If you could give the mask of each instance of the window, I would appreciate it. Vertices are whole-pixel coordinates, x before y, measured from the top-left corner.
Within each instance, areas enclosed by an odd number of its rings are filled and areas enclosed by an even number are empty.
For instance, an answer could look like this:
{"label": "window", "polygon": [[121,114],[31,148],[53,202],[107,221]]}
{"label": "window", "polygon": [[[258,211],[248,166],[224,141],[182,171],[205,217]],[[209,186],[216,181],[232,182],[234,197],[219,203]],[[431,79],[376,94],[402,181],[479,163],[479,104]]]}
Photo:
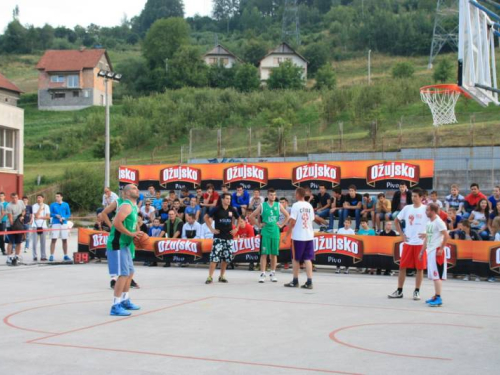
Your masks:
{"label": "window", "polygon": [[65,93],[56,93],[52,94],[52,99],[65,99],[66,95]]}
{"label": "window", "polygon": [[216,58],[209,58],[209,63],[210,65],[214,65],[218,64],[218,59]]}
{"label": "window", "polygon": [[64,76],[56,75],[52,75],[51,78],[51,82],[56,83],[63,83],[65,82],[65,78]]}
{"label": "window", "polygon": [[89,90],[84,90],[83,93],[83,95],[85,98],[89,98],[90,94]]}
{"label": "window", "polygon": [[227,58],[221,58],[220,60],[220,64],[223,66],[227,66],[229,62],[229,59]]}
{"label": "window", "polygon": [[14,169],[15,165],[14,164],[15,147],[14,149],[15,141],[15,131],[10,129],[0,128],[0,168],[10,169]]}
{"label": "window", "polygon": [[70,88],[75,88],[79,87],[79,76],[77,75],[70,75],[69,77],[68,75],[67,87]]}
{"label": "window", "polygon": [[79,92],[77,91],[73,91],[73,96],[74,98],[78,98],[79,96]]}

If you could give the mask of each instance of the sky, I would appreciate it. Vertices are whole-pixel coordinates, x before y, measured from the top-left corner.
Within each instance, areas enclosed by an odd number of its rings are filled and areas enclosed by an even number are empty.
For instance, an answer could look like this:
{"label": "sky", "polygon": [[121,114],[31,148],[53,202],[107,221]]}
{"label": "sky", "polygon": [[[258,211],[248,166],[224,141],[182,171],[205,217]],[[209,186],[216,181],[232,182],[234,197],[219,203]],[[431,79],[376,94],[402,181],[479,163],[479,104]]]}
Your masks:
{"label": "sky", "polygon": [[[32,24],[38,27],[47,23],[53,26],[65,26],[71,28],[77,25],[87,26],[91,23],[101,26],[112,26],[119,25],[125,13],[129,19],[139,14],[143,8],[147,0],[86,0],[82,1],[72,0],[0,0],[0,33],[3,33],[7,25],[12,19],[12,12],[16,5],[19,5],[20,15],[20,20],[22,24]],[[185,16],[193,16],[197,13],[201,15],[210,15],[212,6],[212,0],[184,0]]]}

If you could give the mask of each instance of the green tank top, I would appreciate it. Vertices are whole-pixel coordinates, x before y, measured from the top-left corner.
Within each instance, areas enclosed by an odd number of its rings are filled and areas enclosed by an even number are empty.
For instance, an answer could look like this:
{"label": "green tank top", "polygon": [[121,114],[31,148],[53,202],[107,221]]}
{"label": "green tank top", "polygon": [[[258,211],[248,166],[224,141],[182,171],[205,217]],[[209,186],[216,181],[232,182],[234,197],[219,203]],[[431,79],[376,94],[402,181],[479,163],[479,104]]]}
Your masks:
{"label": "green tank top", "polygon": [[276,238],[280,238],[280,231],[278,225],[280,213],[280,207],[278,202],[274,202],[272,206],[269,205],[267,201],[262,204],[262,223],[266,224],[262,229],[262,234],[268,237],[272,236],[272,237]]}
{"label": "green tank top", "polygon": [[[110,234],[108,238],[107,249],[110,250],[119,250],[128,247],[131,252],[133,259],[135,255],[135,246],[133,242],[133,237],[128,236],[116,230],[115,226],[112,226]],[[127,216],[123,222],[124,227],[131,232],[136,232],[137,222],[138,210],[137,206],[132,204],[129,200],[123,200],[117,202],[117,208],[124,204],[128,204],[132,207],[132,212]]]}

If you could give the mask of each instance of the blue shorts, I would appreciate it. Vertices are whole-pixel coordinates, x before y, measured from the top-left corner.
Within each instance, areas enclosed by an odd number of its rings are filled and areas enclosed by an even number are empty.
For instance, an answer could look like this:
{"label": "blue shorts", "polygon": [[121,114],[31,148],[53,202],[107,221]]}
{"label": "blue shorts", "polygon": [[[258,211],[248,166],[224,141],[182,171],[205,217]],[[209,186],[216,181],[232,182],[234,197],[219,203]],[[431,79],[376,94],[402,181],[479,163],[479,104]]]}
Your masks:
{"label": "blue shorts", "polygon": [[135,271],[132,258],[131,253],[128,247],[123,248],[125,249],[117,250],[107,250],[107,256],[109,272],[110,276],[128,276],[132,275]]}

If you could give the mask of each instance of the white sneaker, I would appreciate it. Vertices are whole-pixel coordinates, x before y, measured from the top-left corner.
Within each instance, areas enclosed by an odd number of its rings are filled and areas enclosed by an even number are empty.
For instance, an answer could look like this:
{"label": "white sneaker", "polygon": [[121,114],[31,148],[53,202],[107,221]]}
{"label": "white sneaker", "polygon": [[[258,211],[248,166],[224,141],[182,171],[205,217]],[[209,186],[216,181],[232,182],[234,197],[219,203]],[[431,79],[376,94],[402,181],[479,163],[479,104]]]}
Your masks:
{"label": "white sneaker", "polygon": [[480,277],[476,277],[475,280],[476,282],[480,282],[481,281]]}
{"label": "white sneaker", "polygon": [[10,256],[8,256],[6,260],[6,264],[9,265],[13,264],[12,263],[12,257]]}
{"label": "white sneaker", "polygon": [[349,274],[349,268],[348,267],[344,270],[344,274]]}
{"label": "white sneaker", "polygon": [[275,274],[275,272],[271,272],[270,277],[271,281],[273,282],[277,282],[278,280]]}
{"label": "white sneaker", "polygon": [[259,283],[264,283],[266,279],[266,275],[264,271],[263,274],[262,272],[259,279]]}
{"label": "white sneaker", "polygon": [[339,266],[337,266],[337,268],[335,272],[336,274],[340,274],[341,270]]}
{"label": "white sneaker", "polygon": [[467,275],[463,277],[463,281],[469,281],[470,280],[469,275]]}
{"label": "white sneaker", "polygon": [[421,298],[419,291],[417,291],[415,290],[413,294],[413,300],[419,301]]}

